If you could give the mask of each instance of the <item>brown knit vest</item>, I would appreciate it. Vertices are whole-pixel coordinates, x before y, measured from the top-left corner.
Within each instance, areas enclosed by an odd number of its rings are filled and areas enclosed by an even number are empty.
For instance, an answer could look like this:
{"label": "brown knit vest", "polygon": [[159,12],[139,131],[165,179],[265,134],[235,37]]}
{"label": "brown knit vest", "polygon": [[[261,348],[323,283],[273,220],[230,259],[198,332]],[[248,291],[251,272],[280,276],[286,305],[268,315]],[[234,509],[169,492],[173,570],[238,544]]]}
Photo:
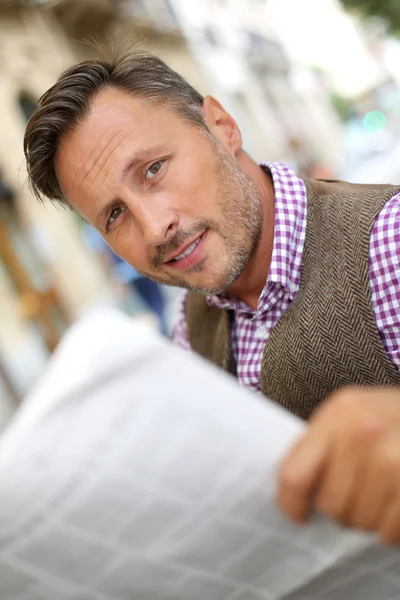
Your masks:
{"label": "brown knit vest", "polygon": [[[377,330],[370,296],[369,277],[369,240],[374,221],[382,208],[400,189],[392,186],[357,185],[336,181],[313,180],[305,182],[307,190],[307,224],[299,290],[295,299],[272,330],[263,352],[260,383],[263,393],[303,419],[308,419],[321,401],[329,394],[345,385],[400,385],[400,374],[387,356]],[[216,364],[235,374],[235,366],[230,339],[232,312],[209,307],[203,295],[189,293],[186,311],[189,341],[193,349]]]}

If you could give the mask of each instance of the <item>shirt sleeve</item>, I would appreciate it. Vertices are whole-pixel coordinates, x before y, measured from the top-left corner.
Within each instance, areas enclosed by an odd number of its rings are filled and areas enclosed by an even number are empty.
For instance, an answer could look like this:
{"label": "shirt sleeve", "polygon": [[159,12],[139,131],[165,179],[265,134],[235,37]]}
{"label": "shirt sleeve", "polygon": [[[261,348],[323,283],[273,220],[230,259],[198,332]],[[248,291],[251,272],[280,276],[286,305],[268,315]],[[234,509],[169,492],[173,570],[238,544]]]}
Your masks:
{"label": "shirt sleeve", "polygon": [[173,331],[173,340],[176,344],[188,352],[191,348],[188,337],[186,317],[186,311],[187,293],[185,293],[182,299],[180,308],[179,313],[178,319]]}
{"label": "shirt sleeve", "polygon": [[371,234],[369,250],[369,266],[371,298],[378,331],[387,354],[390,359],[400,372],[400,194],[397,194],[387,203],[379,214],[374,224]]}

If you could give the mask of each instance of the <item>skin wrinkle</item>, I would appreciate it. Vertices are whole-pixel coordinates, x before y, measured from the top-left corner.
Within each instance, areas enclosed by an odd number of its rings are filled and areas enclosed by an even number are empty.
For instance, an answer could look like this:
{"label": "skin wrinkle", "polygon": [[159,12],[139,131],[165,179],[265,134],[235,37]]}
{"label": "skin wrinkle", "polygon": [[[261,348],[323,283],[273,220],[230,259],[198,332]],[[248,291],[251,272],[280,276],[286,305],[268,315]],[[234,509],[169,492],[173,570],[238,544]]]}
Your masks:
{"label": "skin wrinkle", "polygon": [[[110,155],[105,160],[101,166],[99,166],[97,173],[95,173],[92,183],[89,184],[89,192],[96,183],[98,177],[103,173],[104,173],[103,181],[98,185],[101,189],[109,174],[110,169],[107,168],[115,152],[119,149],[121,145],[128,136],[129,138],[129,134],[125,134],[122,138],[111,151]],[[108,147],[110,146],[114,139],[118,138],[119,135],[124,132],[120,131],[113,135],[107,147],[103,151],[102,156],[106,152]],[[93,166],[88,172],[89,175],[94,168]],[[97,160],[95,164],[99,164]],[[84,181],[82,183],[82,187],[84,182]]]}
{"label": "skin wrinkle", "polygon": [[[99,184],[100,189],[104,187],[108,188],[107,184],[106,186],[108,174],[108,170],[106,170],[107,163],[109,159],[108,159],[105,164],[104,168],[103,168],[99,171],[99,175],[103,173],[104,175],[102,179]],[[94,182],[93,181],[93,184],[89,187],[92,188],[94,184]],[[107,190],[109,191],[110,194],[111,192],[111,190]]]}
{"label": "skin wrinkle", "polygon": [[[143,274],[159,282],[206,293],[227,291],[251,305],[256,305],[268,273],[273,241],[274,196],[272,180],[241,149],[241,136],[235,122],[219,103],[210,97],[204,101],[203,112],[209,132],[189,124],[168,107],[160,107],[116,89],[108,89],[97,96],[86,118],[62,140],[58,153],[57,173],[63,192],[73,207],[90,223],[95,224],[97,215],[114,199],[119,199],[123,211],[106,233],[101,225],[101,233],[114,251]],[[180,271],[165,263],[169,255],[207,230],[202,259],[190,269]],[[146,163],[131,170],[125,180],[120,174],[135,154],[146,159]],[[159,173],[147,183],[144,178],[150,165],[165,159]]]}
{"label": "skin wrinkle", "polygon": [[[120,130],[112,134],[109,142],[104,149],[101,155],[96,159],[94,164],[88,168],[88,172],[83,181],[82,182],[82,186],[87,178],[96,167],[104,154],[112,143],[114,139],[124,132],[122,128]],[[111,151],[110,157],[104,161],[103,165],[98,168],[101,173],[106,167],[108,163],[112,157],[114,151],[118,149],[118,148],[129,135],[128,132],[120,141]],[[151,117],[157,109],[157,106],[149,106],[149,116]],[[114,127],[112,121],[108,129],[112,132]],[[97,177],[95,174],[94,180],[90,186],[91,188]],[[96,145],[93,149],[93,154],[95,154],[97,147],[96,149]],[[104,177],[102,184],[108,175],[106,173]],[[108,130],[104,132],[104,137],[106,137]],[[90,163],[91,156],[90,155],[89,162]],[[96,103],[94,99],[93,104]],[[127,105],[127,103],[124,104]]]}
{"label": "skin wrinkle", "polygon": [[[96,171],[96,168],[101,160],[103,156],[107,151],[111,145],[114,139],[118,137],[120,132],[116,132],[118,133],[113,134],[106,146],[103,150],[99,157],[95,160],[94,164],[88,168],[87,173],[84,178],[80,186],[83,187],[87,178],[91,175],[93,171]],[[113,153],[114,149],[112,149],[109,157],[105,159],[103,165],[99,168],[98,172],[102,172]],[[93,154],[95,154],[95,149],[93,149]],[[93,187],[89,183],[89,188]],[[118,143],[117,145],[116,147],[118,147]]]}
{"label": "skin wrinkle", "polygon": [[143,147],[143,151],[132,160],[130,160],[128,164],[123,170],[121,178],[122,181],[126,181],[127,177],[133,173],[131,172],[138,168],[141,163],[147,163],[150,157],[150,151],[152,151],[153,156],[158,155],[163,155],[165,152],[165,145],[158,145],[153,148],[151,146]]}
{"label": "skin wrinkle", "polygon": [[[87,172],[82,181],[78,186],[78,193],[85,193],[85,183],[88,182],[87,191],[89,192],[96,184],[99,176],[104,173],[103,179],[99,185],[100,190],[104,185],[111,170],[106,168],[113,156],[115,151],[120,147],[124,140],[130,136],[127,132],[111,151],[111,153],[104,162],[103,166],[98,169],[96,174],[94,167],[99,164],[99,161],[111,144],[119,135],[123,133],[122,129],[113,134],[100,156],[95,162],[93,168],[90,164],[90,160],[95,153],[97,148],[94,146],[92,153],[88,159],[88,163]],[[108,130],[104,133],[103,137],[107,137]],[[74,180],[79,176],[76,172]],[[99,228],[99,224],[95,223],[96,227]],[[90,181],[90,177],[92,177],[92,181]],[[105,231],[101,231],[102,235]],[[112,191],[109,188],[109,193]],[[110,131],[112,130],[110,126]]]}

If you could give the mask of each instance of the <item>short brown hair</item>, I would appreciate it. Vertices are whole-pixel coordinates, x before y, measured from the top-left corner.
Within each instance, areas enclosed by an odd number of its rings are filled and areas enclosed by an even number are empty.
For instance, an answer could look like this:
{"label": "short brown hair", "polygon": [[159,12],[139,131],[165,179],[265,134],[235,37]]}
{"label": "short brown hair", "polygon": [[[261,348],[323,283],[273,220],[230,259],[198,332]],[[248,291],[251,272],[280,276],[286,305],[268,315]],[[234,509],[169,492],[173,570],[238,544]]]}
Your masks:
{"label": "short brown hair", "polygon": [[46,198],[57,201],[66,202],[56,174],[55,161],[61,138],[78,126],[87,114],[96,95],[107,87],[113,87],[158,104],[167,105],[184,119],[202,129],[207,129],[201,109],[204,98],[187,81],[156,56],[145,53],[128,53],[110,62],[93,60],[82,62],[70,68],[62,74],[56,83],[40,98],[37,109],[28,123],[24,139],[24,149],[30,186],[37,199],[42,200]]}

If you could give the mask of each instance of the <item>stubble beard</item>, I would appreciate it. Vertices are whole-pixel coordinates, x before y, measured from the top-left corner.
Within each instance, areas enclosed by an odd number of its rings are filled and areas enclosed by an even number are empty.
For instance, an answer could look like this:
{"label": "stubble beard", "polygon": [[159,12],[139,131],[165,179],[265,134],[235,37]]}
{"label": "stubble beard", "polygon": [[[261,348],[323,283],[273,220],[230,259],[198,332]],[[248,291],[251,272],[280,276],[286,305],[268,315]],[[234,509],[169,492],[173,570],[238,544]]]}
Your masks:
{"label": "stubble beard", "polygon": [[[155,271],[161,268],[163,258],[181,246],[187,240],[192,239],[196,234],[208,230],[215,232],[222,240],[226,249],[223,263],[219,262],[218,257],[207,257],[195,265],[189,272],[209,274],[209,279],[215,281],[209,285],[204,284],[192,284],[183,276],[178,275],[158,276],[146,274],[150,278],[167,285],[182,288],[205,295],[222,294],[235,282],[245,269],[260,240],[263,214],[261,201],[255,184],[237,164],[235,160],[219,142],[213,138],[212,143],[218,180],[218,195],[222,200],[219,207],[221,212],[216,220],[203,220],[189,231],[178,232],[170,242],[163,247],[157,255],[152,265]],[[215,270],[211,269],[209,263],[214,258]]]}

